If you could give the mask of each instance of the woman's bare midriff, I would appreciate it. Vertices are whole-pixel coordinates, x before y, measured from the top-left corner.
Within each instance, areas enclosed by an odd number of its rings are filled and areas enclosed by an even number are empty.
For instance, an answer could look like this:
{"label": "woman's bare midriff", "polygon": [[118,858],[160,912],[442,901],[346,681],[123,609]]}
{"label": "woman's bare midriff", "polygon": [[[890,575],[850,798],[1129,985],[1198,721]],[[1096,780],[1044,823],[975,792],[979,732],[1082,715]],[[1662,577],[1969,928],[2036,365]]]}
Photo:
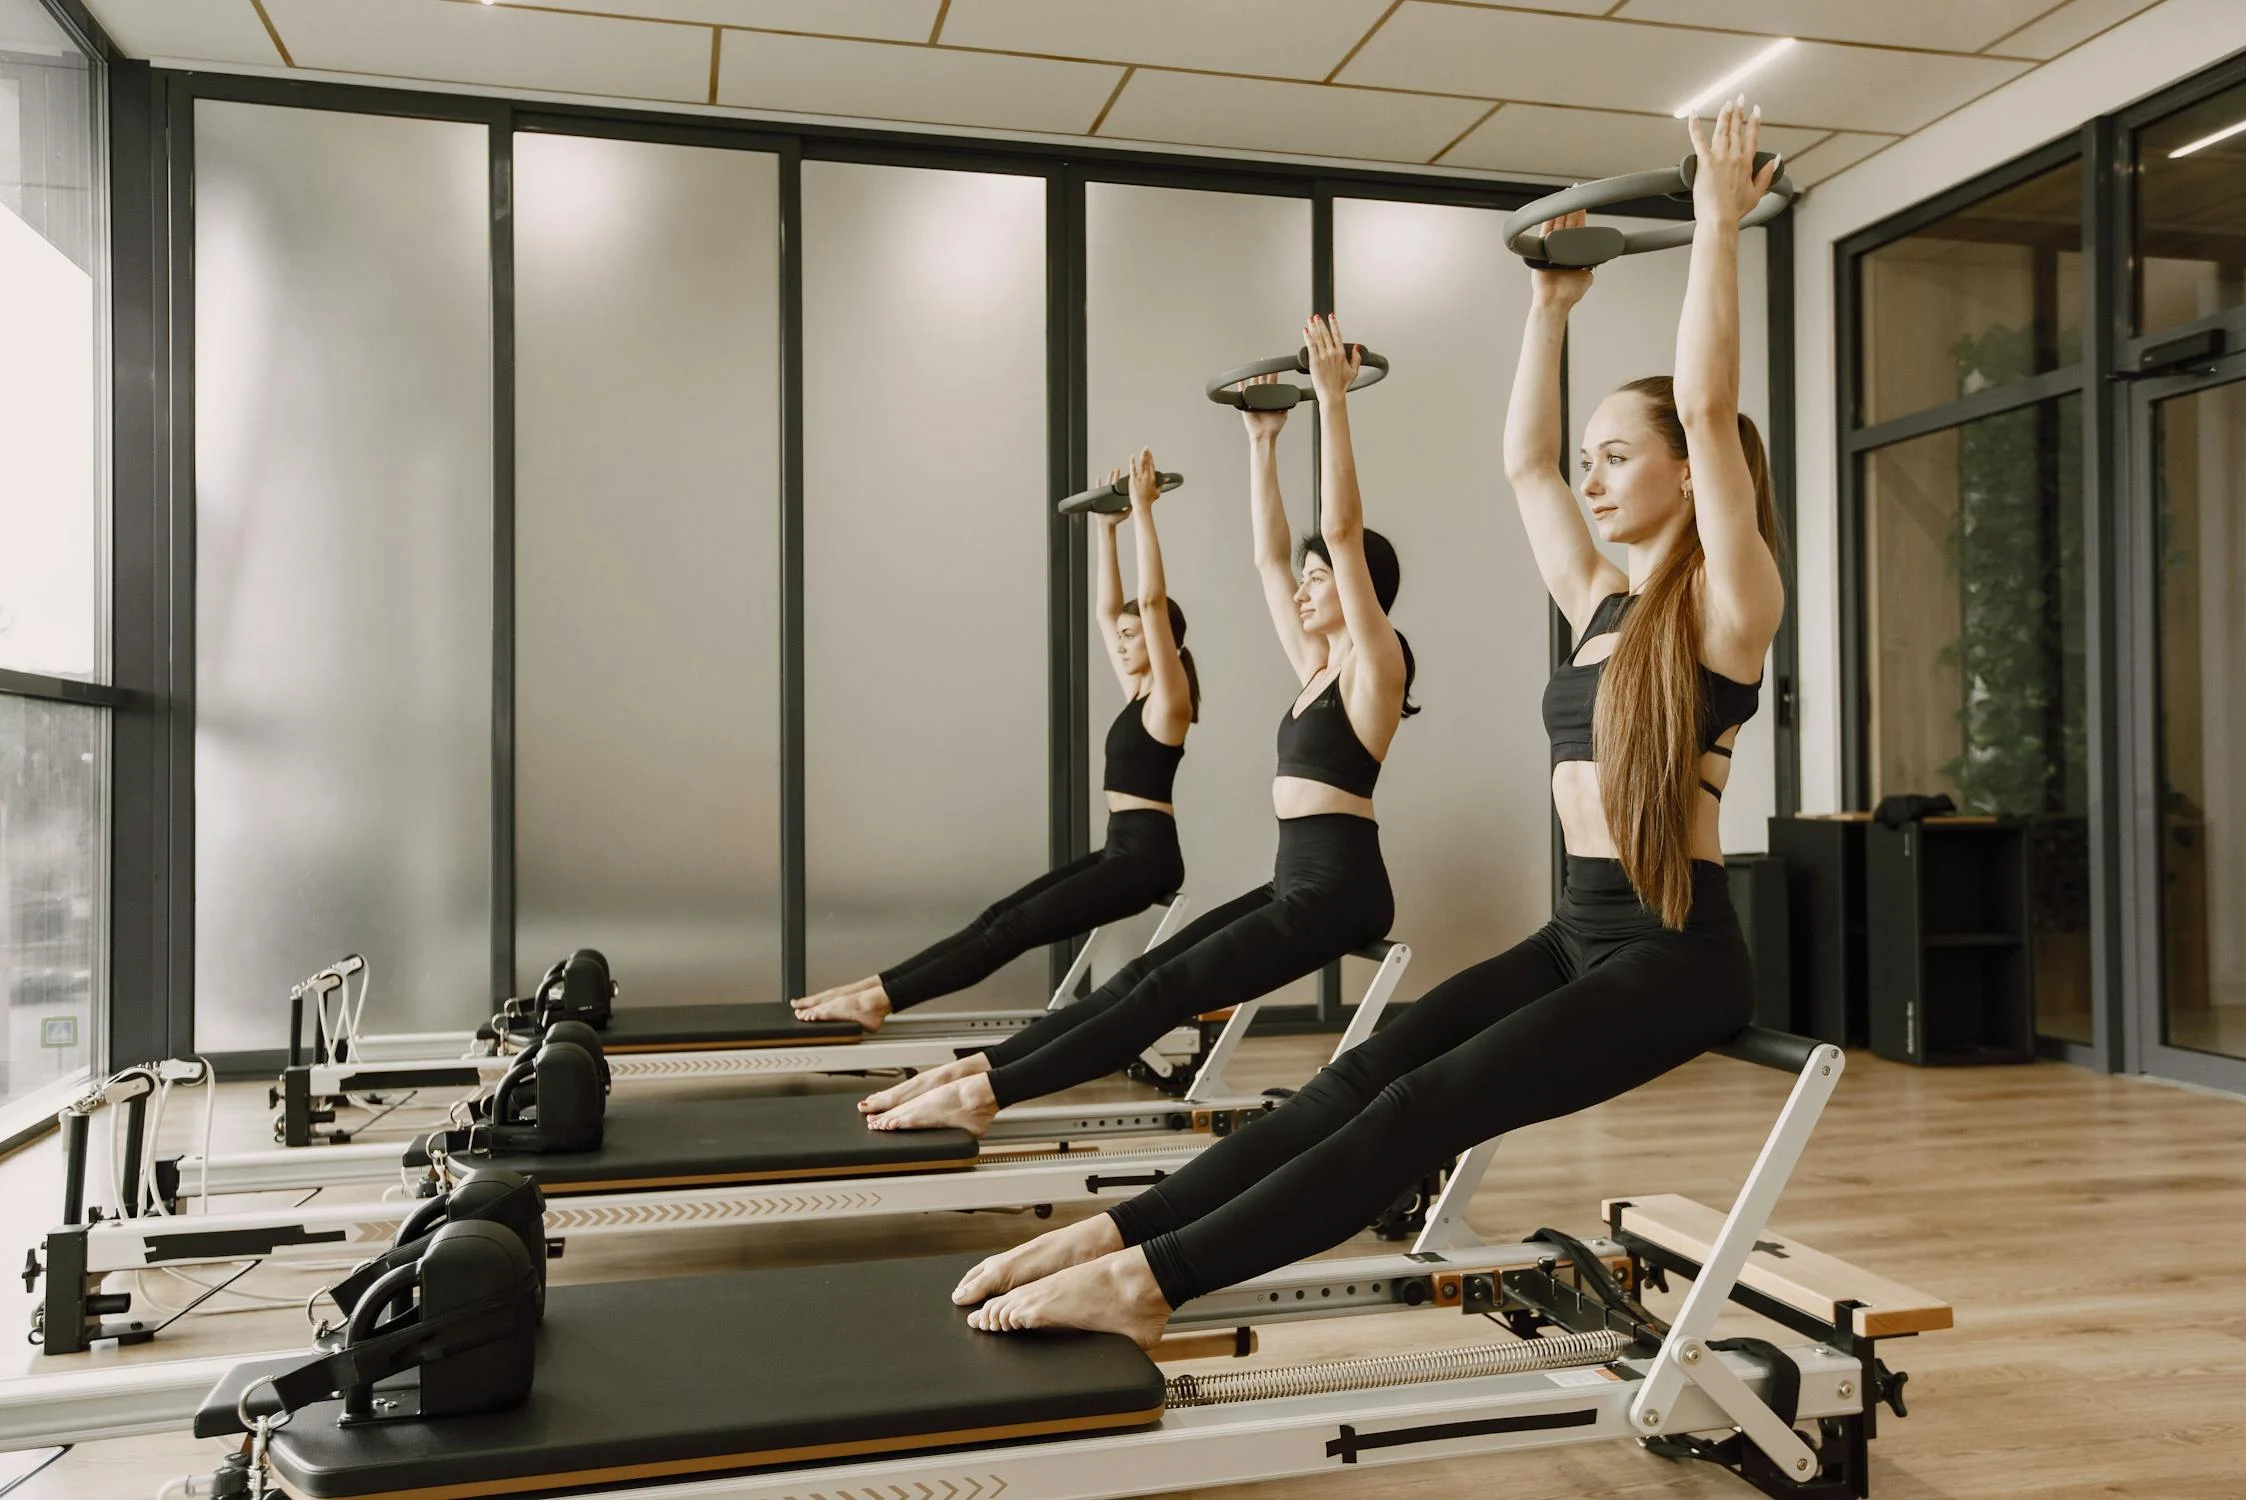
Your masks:
{"label": "woman's bare midriff", "polygon": [[1114,813],[1131,810],[1149,810],[1175,816],[1174,804],[1156,801],[1128,794],[1111,791],[1105,791],[1107,812]]}
{"label": "woman's bare midriff", "polygon": [[[1614,859],[1619,855],[1606,821],[1595,762],[1565,761],[1552,769],[1552,790],[1554,806],[1561,825],[1565,852],[1578,857]],[[1722,864],[1719,801],[1703,791],[1696,791],[1698,802],[1691,845],[1691,858]],[[1702,756],[1701,774],[1714,785],[1723,785],[1730,765],[1722,756]]]}
{"label": "woman's bare midriff", "polygon": [[1273,781],[1273,804],[1275,814],[1280,820],[1330,814],[1347,814],[1377,821],[1372,799],[1352,794],[1328,784],[1300,777],[1278,776]]}

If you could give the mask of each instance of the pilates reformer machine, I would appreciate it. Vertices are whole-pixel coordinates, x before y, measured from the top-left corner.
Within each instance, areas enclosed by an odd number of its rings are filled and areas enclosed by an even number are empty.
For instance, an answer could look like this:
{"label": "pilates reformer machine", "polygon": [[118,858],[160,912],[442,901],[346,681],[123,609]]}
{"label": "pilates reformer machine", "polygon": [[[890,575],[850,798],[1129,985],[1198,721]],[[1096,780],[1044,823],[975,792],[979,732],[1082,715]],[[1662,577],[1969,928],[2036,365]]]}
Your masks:
{"label": "pilates reformer machine", "polygon": [[[620,1007],[620,988],[598,950],[581,949],[549,968],[528,996],[505,1001],[496,1015],[474,1032],[368,1033],[361,1030],[370,970],[365,959],[353,954],[292,986],[288,1064],[269,1096],[278,1145],[346,1144],[385,1116],[399,1095],[437,1089],[461,1098],[496,1084],[518,1052],[555,1020],[581,1020],[599,1032],[615,1082],[626,1084],[912,1071],[939,1066],[1012,1033],[1044,1013],[1033,1010],[955,1011],[892,1016],[876,1035],[849,1021],[800,1022],[784,1001]],[[1168,1034],[1140,1056],[1133,1072],[1159,1087],[1182,1089],[1206,1037],[1200,1027],[1183,1027]],[[1070,1003],[1100,956],[1125,957],[1119,928],[1093,929],[1052,995],[1047,1011]],[[1191,902],[1180,892],[1164,901],[1148,949],[1166,940],[1187,918]],[[373,1119],[338,1125],[339,1110],[364,1098]]]}
{"label": "pilates reformer machine", "polygon": [[[63,1219],[26,1258],[26,1289],[45,1279],[32,1334],[50,1356],[152,1339],[157,1328],[129,1314],[134,1293],[105,1285],[112,1276],[236,1263],[323,1261],[371,1253],[436,1194],[484,1170],[511,1170],[535,1182],[547,1200],[546,1233],[557,1241],[600,1235],[932,1212],[1030,1209],[1045,1217],[1055,1204],[1094,1201],[1161,1180],[1212,1141],[1277,1106],[1275,1097],[1233,1090],[1226,1073],[1263,1000],[1233,1008],[1182,1099],[1022,1105],[1001,1112],[981,1141],[961,1130],[868,1131],[849,1093],[740,1098],[607,1098],[600,1041],[583,1022],[554,1021],[536,1050],[520,1053],[477,1117],[415,1141],[158,1159],[145,1129],[127,1129],[114,1211],[87,1208],[90,1117],[120,1101],[136,1124],[139,1099],[107,1086],[62,1112],[66,1188]],[[1377,965],[1335,1054],[1369,1036],[1410,963],[1408,946],[1385,940],[1355,954]],[[318,1190],[349,1183],[400,1183],[403,1197],[213,1212],[212,1200],[247,1193]]]}
{"label": "pilates reformer machine", "polygon": [[[1600,1234],[1581,1240],[1547,1228],[1512,1246],[1480,1243],[1462,1217],[1497,1143],[1467,1152],[1410,1252],[1302,1263],[1182,1306],[1152,1357],[1115,1335],[986,1336],[947,1298],[967,1256],[543,1289],[544,1244],[535,1184],[496,1171],[417,1215],[388,1250],[333,1289],[345,1317],[308,1351],[118,1367],[0,1383],[0,1449],[189,1429],[231,1445],[212,1493],[320,1500],[443,1500],[533,1493],[636,1494],[652,1500],[984,1500],[1088,1500],[1628,1437],[1667,1458],[1715,1463],[1773,1497],[1832,1500],[1869,1495],[1868,1451],[1883,1405],[1902,1417],[1905,1376],[1881,1357],[1895,1339],[1951,1326],[1948,1305],[1772,1232],[1767,1221],[1845,1065],[1839,1048],[1750,1028],[1722,1051],[1793,1075],[1789,1096],[1728,1213],[1668,1195],[1607,1200]],[[1487,1315],[1511,1337],[1282,1368],[1162,1376],[1158,1361],[1253,1352],[1260,1324],[1404,1312],[1398,1333],[1433,1315]],[[1797,1342],[1713,1336],[1726,1309],[1743,1308],[1783,1327]],[[1658,1317],[1641,1298],[1689,1280],[1674,1318]],[[694,1328],[692,1340],[649,1339],[654,1327]]]}

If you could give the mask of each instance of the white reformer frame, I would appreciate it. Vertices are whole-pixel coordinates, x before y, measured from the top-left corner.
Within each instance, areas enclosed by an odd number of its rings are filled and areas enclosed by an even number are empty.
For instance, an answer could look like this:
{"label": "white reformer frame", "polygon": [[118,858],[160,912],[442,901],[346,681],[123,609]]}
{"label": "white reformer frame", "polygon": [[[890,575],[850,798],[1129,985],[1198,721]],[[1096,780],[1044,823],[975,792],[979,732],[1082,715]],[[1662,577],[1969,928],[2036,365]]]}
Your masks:
{"label": "white reformer frame", "polygon": [[[1197,1097],[1106,1105],[1026,1105],[1003,1111],[984,1142],[1056,1142],[1060,1149],[1023,1156],[983,1155],[971,1167],[698,1188],[549,1195],[545,1214],[549,1237],[931,1212],[1005,1209],[1099,1200],[1121,1189],[1148,1186],[1175,1171],[1212,1140],[1275,1106],[1265,1095]],[[39,1312],[43,1325],[73,1325],[80,1334],[45,1332],[48,1347],[67,1353],[138,1328],[90,1330],[89,1298],[108,1274],[164,1267],[334,1258],[375,1253],[421,1200],[400,1200],[116,1218],[56,1228],[43,1241],[46,1296]],[[351,1180],[378,1181],[402,1172],[399,1147],[380,1142],[317,1150],[280,1150],[208,1159],[208,1194],[307,1189]],[[1390,940],[1357,952],[1379,963],[1333,1056],[1368,1036],[1409,966],[1409,946]],[[1211,1094],[1223,1086],[1223,1070],[1263,1001],[1236,1006],[1203,1068]],[[206,1162],[186,1157],[179,1163],[179,1182],[201,1184]]]}
{"label": "white reformer frame", "polygon": [[[1564,1336],[1549,1361],[1535,1364],[1537,1343],[1524,1341],[1508,1372],[1307,1394],[1274,1394],[1227,1404],[1171,1406],[1157,1426],[1137,1431],[635,1487],[628,1493],[654,1500],[882,1500],[898,1494],[958,1500],[1009,1493],[1017,1500],[1088,1500],[1284,1478],[1368,1466],[1660,1434],[1738,1433],[1787,1475],[1814,1476],[1817,1460],[1765,1401],[1773,1371],[1758,1356],[1708,1348],[1705,1336],[1739,1278],[1845,1064],[1839,1048],[1815,1045],[1680,1309],[1655,1354],[1613,1357],[1611,1347],[1568,1354]],[[1443,1285],[1552,1265],[1555,1247],[1539,1240],[1500,1248],[1426,1249],[1431,1235],[1455,1244],[1472,1239],[1455,1218],[1431,1212],[1427,1232],[1412,1252],[1299,1264],[1184,1305],[1171,1320],[1173,1334],[1422,1306],[1444,1311],[1466,1306]],[[0,1383],[0,1448],[28,1447],[178,1429],[190,1421],[203,1392],[238,1361],[207,1359]],[[1865,1378],[1871,1353],[1812,1343],[1780,1350],[1799,1373],[1795,1421],[1868,1419],[1879,1394]],[[1471,1194],[1495,1147],[1489,1142],[1461,1156],[1448,1188]],[[1598,1237],[1584,1244],[1603,1263],[1628,1257],[1627,1246]],[[1405,1298],[1406,1282],[1436,1290]]]}
{"label": "white reformer frame", "polygon": [[[1122,945],[1120,926],[1093,928],[1044,1010],[963,1011],[892,1015],[879,1033],[857,1041],[749,1047],[718,1047],[607,1054],[611,1077],[616,1084],[915,1070],[947,1065],[963,1053],[1009,1035],[1068,1003],[1098,955]],[[307,1110],[311,1102],[347,1095],[440,1088],[476,1092],[494,1085],[514,1059],[498,1042],[483,1042],[468,1033],[375,1034],[354,1039],[351,1061],[295,1064],[284,1072],[277,1108]],[[1175,1028],[1141,1054],[1140,1060],[1157,1077],[1167,1079],[1199,1048],[1197,1029]],[[1180,892],[1161,905],[1163,912],[1142,953],[1169,939],[1191,913],[1190,898]]]}

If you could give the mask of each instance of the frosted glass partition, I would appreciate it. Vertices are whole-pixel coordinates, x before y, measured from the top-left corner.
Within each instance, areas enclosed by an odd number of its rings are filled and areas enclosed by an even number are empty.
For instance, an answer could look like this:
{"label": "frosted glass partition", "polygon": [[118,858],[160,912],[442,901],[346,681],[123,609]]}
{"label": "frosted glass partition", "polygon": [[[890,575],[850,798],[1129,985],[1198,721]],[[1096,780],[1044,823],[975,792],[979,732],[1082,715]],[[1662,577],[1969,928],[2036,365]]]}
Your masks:
{"label": "frosted glass partition", "polygon": [[196,1045],[209,1052],[282,1046],[290,983],[349,951],[369,957],[382,1029],[457,1028],[483,1016],[489,991],[491,791],[491,418],[488,143],[484,126],[206,101],[196,103]]}
{"label": "frosted glass partition", "polygon": [[[1270,880],[1276,837],[1269,792],[1274,766],[1273,734],[1298,686],[1272,630],[1251,563],[1245,435],[1238,415],[1205,400],[1203,384],[1218,371],[1298,347],[1310,300],[1310,206],[1307,200],[1097,183],[1086,186],[1089,452],[1101,475],[1141,445],[1152,446],[1161,467],[1185,472],[1187,484],[1157,508],[1170,593],[1184,611],[1203,690],[1202,721],[1192,729],[1175,788],[1188,891],[1201,912]],[[1310,525],[1312,407],[1296,411],[1282,438],[1283,488],[1297,532]],[[1099,786],[1101,741],[1120,700],[1095,627],[1089,664],[1094,838],[1106,818]],[[1305,979],[1285,996],[1293,1004],[1315,1003],[1315,982]],[[1128,527],[1122,534],[1126,590],[1135,587]]]}
{"label": "frosted glass partition", "polygon": [[[860,976],[900,960],[1048,867],[1046,313],[1043,178],[810,161],[802,169],[804,272],[806,787],[808,978],[815,988]],[[1044,995],[1045,957],[1028,954],[959,1003],[1026,1006]]]}
{"label": "frosted glass partition", "polygon": [[516,657],[517,979],[581,944],[603,949],[635,1004],[773,998],[778,980],[778,178],[772,155],[551,134],[516,137],[517,563]]}
{"label": "frosted glass partition", "polygon": [[[1673,374],[1676,336],[1688,268],[1688,252],[1682,249],[1621,258],[1598,269],[1594,288],[1572,316],[1569,350],[1570,467],[1585,424],[1598,402],[1627,380],[1653,374]],[[1760,708],[1740,733],[1720,813],[1721,846],[1728,852],[1759,852],[1767,849],[1767,820],[1776,810],[1774,667],[1766,660]],[[1759,229],[1740,237],[1741,404],[1769,440],[1766,237]],[[1653,220],[1605,219],[1620,228],[1651,227]],[[1619,565],[1623,549],[1607,548]]]}
{"label": "frosted glass partition", "polygon": [[1396,930],[1415,950],[1402,999],[1510,945],[1542,923],[1551,908],[1549,759],[1537,711],[1549,662],[1546,598],[1503,473],[1502,426],[1527,304],[1528,284],[1503,249],[1501,214],[1469,208],[1341,199],[1334,204],[1336,306],[1345,334],[1391,356],[1393,375],[1352,404],[1352,424],[1368,521],[1399,549],[1403,581],[1393,618],[1414,645],[1422,713],[1403,724],[1390,750],[1377,800],[1397,904]]}
{"label": "frosted glass partition", "polygon": [[100,183],[92,134],[92,80],[86,56],[33,0],[0,0],[0,667],[79,678],[102,675],[107,565],[100,474],[99,394],[108,372],[97,378],[97,301],[94,200]]}

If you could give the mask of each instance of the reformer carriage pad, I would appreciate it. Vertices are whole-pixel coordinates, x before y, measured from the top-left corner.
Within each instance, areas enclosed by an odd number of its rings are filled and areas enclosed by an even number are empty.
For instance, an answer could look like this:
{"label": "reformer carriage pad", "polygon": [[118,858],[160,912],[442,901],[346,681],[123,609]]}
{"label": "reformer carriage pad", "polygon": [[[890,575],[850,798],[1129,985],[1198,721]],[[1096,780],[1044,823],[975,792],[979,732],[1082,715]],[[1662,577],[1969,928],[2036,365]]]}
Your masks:
{"label": "reformer carriage pad", "polygon": [[[974,1137],[955,1128],[880,1132],[868,1129],[851,1092],[788,1096],[699,1098],[623,1097],[609,1102],[601,1145],[590,1151],[544,1153],[454,1151],[450,1159],[457,1167],[475,1170],[497,1167],[527,1175],[549,1196],[806,1180],[963,1169],[973,1166],[980,1146]],[[429,1165],[428,1135],[406,1146],[405,1166]]]}
{"label": "reformer carriage pad", "polygon": [[[270,1441],[272,1467],[291,1495],[320,1500],[455,1500],[747,1470],[1148,1426],[1162,1417],[1163,1379],[1150,1358],[1122,1336],[1078,1333],[978,1334],[948,1294],[977,1257],[970,1255],[552,1288],[549,1295],[532,1394],[521,1408],[430,1421],[404,1419],[338,1428],[339,1401],[303,1408]],[[233,1409],[242,1390],[273,1361],[238,1366],[203,1400],[197,1433],[240,1431]]]}

